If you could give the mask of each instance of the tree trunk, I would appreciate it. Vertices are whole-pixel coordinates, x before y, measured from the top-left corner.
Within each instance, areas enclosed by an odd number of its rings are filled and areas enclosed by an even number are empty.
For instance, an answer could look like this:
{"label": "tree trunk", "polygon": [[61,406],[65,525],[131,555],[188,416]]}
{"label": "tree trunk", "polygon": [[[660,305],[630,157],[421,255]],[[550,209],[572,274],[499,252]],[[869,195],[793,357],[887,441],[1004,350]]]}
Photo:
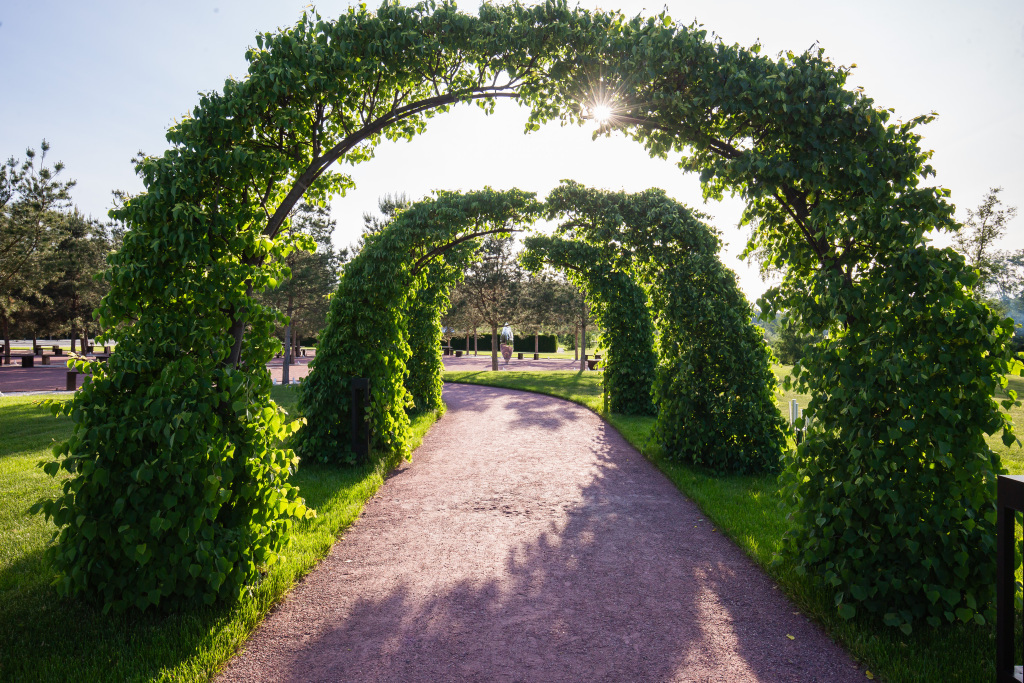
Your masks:
{"label": "tree trunk", "polygon": [[31,355],[34,355],[37,347],[38,346],[37,333],[35,329],[33,329],[32,336],[32,340]]}
{"label": "tree trunk", "polygon": [[292,338],[291,319],[293,312],[293,307],[294,303],[293,296],[289,295],[287,304],[286,315],[289,321],[284,330],[284,337],[282,384],[288,386],[290,378],[289,373],[292,355]]}
{"label": "tree trunk", "polygon": [[539,355],[539,333],[535,333],[535,349],[534,353]]}
{"label": "tree trunk", "polygon": [[71,318],[72,322],[71,331],[71,352],[73,353],[75,349],[75,338],[77,334],[77,322],[79,310],[78,301],[79,303],[77,287],[73,291],[71,311]]}
{"label": "tree trunk", "polygon": [[6,315],[3,318],[3,329],[4,351],[5,364],[10,365],[11,360],[11,345],[9,329],[9,320]]}
{"label": "tree trunk", "polygon": [[586,346],[587,342],[586,335],[586,316],[585,303],[584,306],[584,314],[581,320],[581,341],[580,364],[580,370],[582,371],[586,369]]}
{"label": "tree trunk", "polygon": [[473,334],[474,356],[478,356],[478,339],[477,330],[474,326]]}
{"label": "tree trunk", "polygon": [[469,354],[470,344],[470,334],[468,330],[467,329],[465,347],[464,347],[467,358]]}
{"label": "tree trunk", "polygon": [[574,360],[579,360],[579,324],[574,325]]}
{"label": "tree trunk", "polygon": [[289,374],[289,370],[291,350],[291,326],[289,323],[284,330],[284,348],[282,372],[282,385],[288,386],[290,379]]}
{"label": "tree trunk", "polygon": [[498,362],[497,325],[492,323],[491,343],[492,371],[498,371]]}

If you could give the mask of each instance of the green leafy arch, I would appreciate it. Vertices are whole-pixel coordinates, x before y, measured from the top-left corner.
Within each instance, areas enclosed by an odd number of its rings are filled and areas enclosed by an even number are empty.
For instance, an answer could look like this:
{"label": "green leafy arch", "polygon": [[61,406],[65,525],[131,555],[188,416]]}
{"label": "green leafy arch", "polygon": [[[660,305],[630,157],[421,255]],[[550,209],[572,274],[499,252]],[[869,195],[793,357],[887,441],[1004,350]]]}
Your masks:
{"label": "green leafy arch", "polygon": [[574,182],[563,182],[546,200],[549,215],[562,217],[558,233],[565,239],[583,242],[599,252],[598,260],[621,273],[630,273],[643,286],[655,319],[657,363],[653,392],[657,415],[655,434],[668,456],[720,472],[754,472],[777,469],[787,439],[775,402],[776,379],[771,369],[772,356],[759,329],[751,323],[751,308],[736,285],[735,276],[719,262],[720,238],[694,213],[655,189],[632,195],[591,189]]}
{"label": "green leafy arch", "polygon": [[604,330],[607,343],[602,378],[611,411],[624,414],[653,415],[656,409],[652,401],[652,386],[655,372],[654,331],[646,295],[627,273],[614,270],[597,247],[582,241],[537,235],[526,238],[522,262],[529,269],[538,271],[545,263],[564,271],[583,289],[593,312]]}
{"label": "green leafy arch", "polygon": [[[599,98],[616,112],[607,126],[622,130],[656,156],[679,155],[683,169],[699,172],[708,198],[736,192],[748,203],[744,219],[753,229],[748,251],[783,273],[782,282],[761,300],[767,315],[785,308],[805,330],[829,330],[829,336],[805,362],[796,381],[815,396],[808,410],[816,425],[793,461],[793,499],[802,520],[790,548],[805,569],[839,586],[841,613],[898,605],[886,618],[899,625],[990,613],[995,473],[1002,467],[983,437],[997,431],[1016,439],[990,393],[1013,367],[1006,344],[1013,326],[970,298],[965,288],[973,273],[952,253],[925,244],[933,229],[957,229],[945,191],[925,184],[932,171],[915,129],[927,116],[896,123],[866,95],[846,88],[848,69],[831,64],[821,51],[767,58],[755,47],[730,46],[663,16],[646,18],[568,8],[564,3],[483,5],[475,18],[447,3],[354,8],[330,22],[308,13],[292,29],[258,36],[246,77],[203,96],[191,115],[168,130],[169,151],[136,165],[146,189],[113,212],[131,228],[107,275],[112,288],[97,314],[119,350],[72,403],[76,434],[59,449],[58,465],[72,473],[71,494],[46,507],[62,529],[57,562],[67,592],[101,595],[108,605],[145,607],[174,595],[215,595],[255,577],[255,566],[279,548],[278,521],[302,511],[283,488],[292,454],[272,447],[283,418],[268,397],[273,314],[251,296],[284,276],[281,257],[300,244],[281,230],[300,197],[319,203],[353,185],[350,176],[329,171],[337,161],[365,162],[382,139],[408,138],[423,130],[429,117],[461,102],[514,98],[531,109],[529,128],[551,120],[580,124]],[[146,554],[183,518],[204,520],[163,563]],[[203,586],[164,580],[202,547]],[[798,485],[809,477],[860,502],[855,513]],[[913,580],[887,583],[880,598],[861,589],[875,579],[879,565]],[[941,516],[927,512],[937,490],[958,492]],[[108,544],[91,540],[102,526],[127,530]],[[160,495],[152,480],[182,492],[176,503]],[[952,350],[958,360],[956,376],[941,359]],[[940,545],[914,546],[924,536],[944,539]],[[963,481],[959,473],[968,462],[975,476]]]}
{"label": "green leafy arch", "polygon": [[442,335],[442,317],[451,307],[450,290],[462,280],[466,269],[476,256],[478,241],[474,240],[456,246],[430,262],[422,269],[416,291],[408,310],[408,324],[410,351],[405,386],[414,406],[414,412],[425,412],[442,408],[443,362],[439,341]]}
{"label": "green leafy arch", "polygon": [[[296,447],[302,456],[354,462],[349,443],[349,393],[345,385],[353,376],[370,379],[371,403],[368,418],[376,449],[405,455],[409,410],[417,397],[434,406],[440,402],[440,308],[450,286],[456,282],[473,251],[465,248],[475,238],[486,234],[506,233],[531,222],[541,209],[533,194],[515,190],[499,192],[487,189],[466,194],[439,192],[436,197],[418,202],[400,212],[381,232],[368,236],[361,252],[346,265],[329,312],[327,324],[309,375],[302,385],[299,406],[307,421]],[[418,355],[414,356],[410,341],[416,344]],[[413,395],[405,386],[412,379]],[[416,372],[410,375],[410,360]]]}

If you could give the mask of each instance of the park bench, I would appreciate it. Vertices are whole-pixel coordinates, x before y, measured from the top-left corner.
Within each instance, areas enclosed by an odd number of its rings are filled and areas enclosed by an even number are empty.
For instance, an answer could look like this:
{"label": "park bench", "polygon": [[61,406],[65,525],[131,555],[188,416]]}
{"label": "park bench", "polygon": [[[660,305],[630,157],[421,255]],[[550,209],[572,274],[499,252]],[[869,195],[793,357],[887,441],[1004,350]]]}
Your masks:
{"label": "park bench", "polygon": [[21,367],[26,368],[30,368],[34,367],[34,355],[22,355],[21,358]]}
{"label": "park bench", "polygon": [[63,352],[60,346],[58,345],[52,345],[53,355],[58,356],[62,356]]}

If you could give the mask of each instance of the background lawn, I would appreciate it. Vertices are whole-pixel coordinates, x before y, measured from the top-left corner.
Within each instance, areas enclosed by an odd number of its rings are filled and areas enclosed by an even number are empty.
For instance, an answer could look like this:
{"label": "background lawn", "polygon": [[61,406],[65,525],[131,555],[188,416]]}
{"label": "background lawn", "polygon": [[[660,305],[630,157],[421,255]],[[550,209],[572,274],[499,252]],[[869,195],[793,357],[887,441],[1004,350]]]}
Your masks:
{"label": "background lawn", "polygon": [[[80,681],[145,680],[205,681],[234,653],[274,604],[329,551],[337,537],[358,516],[364,502],[376,491],[395,462],[385,462],[375,468],[345,469],[303,464],[293,480],[319,516],[296,525],[291,546],[285,550],[285,561],[275,566],[256,587],[249,598],[237,604],[194,609],[165,615],[156,613],[104,616],[96,607],[81,600],[61,600],[50,585],[57,575],[43,554],[54,528],[39,515],[28,515],[28,508],[40,498],[55,496],[61,483],[44,474],[36,464],[49,458],[50,446],[70,435],[71,425],[67,418],[55,419],[48,408],[37,405],[41,396],[0,398],[0,549],[0,680]],[[273,387],[272,397],[292,413],[298,396],[291,387]],[[415,417],[413,424],[413,448],[438,415],[432,414]]]}
{"label": "background lawn", "polygon": [[[994,624],[983,627],[959,624],[932,630],[922,625],[910,637],[882,624],[880,619],[862,615],[849,622],[839,618],[834,607],[834,591],[818,587],[810,578],[796,575],[791,564],[777,556],[790,521],[774,475],[714,477],[695,469],[665,460],[649,437],[654,419],[604,413],[600,372],[445,372],[445,381],[481,384],[543,393],[575,401],[602,415],[697,504],[714,523],[770,574],[803,612],[818,622],[878,679],[895,682],[938,681],[990,681],[995,679],[994,662],[995,653]],[[1019,446],[1005,447],[997,434],[988,441],[1011,473],[1024,473],[1024,456]],[[809,396],[783,391],[778,398],[778,406],[788,423],[789,401],[795,398],[805,408]],[[1010,386],[1024,396],[1024,378],[1010,378]],[[1023,425],[1024,410],[1017,408],[1010,412],[1016,424]],[[782,378],[790,371],[790,366],[776,366],[776,376]]]}

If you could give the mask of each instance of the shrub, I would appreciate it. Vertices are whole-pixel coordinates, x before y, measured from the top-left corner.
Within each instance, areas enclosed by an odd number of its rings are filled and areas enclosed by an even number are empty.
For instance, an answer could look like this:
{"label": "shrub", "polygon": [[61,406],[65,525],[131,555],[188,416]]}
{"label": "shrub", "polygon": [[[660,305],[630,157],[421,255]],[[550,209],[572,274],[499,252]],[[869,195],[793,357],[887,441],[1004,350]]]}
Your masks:
{"label": "shrub", "polygon": [[[56,544],[48,550],[61,577],[57,587],[63,596],[82,595],[99,600],[107,611],[173,605],[181,599],[200,599],[210,604],[219,596],[237,598],[262,568],[276,562],[292,520],[313,516],[287,478],[299,460],[280,443],[299,426],[269,399],[269,376],[265,377],[266,391],[252,391],[245,375],[184,355],[173,358],[144,357],[131,339],[122,339],[109,364],[78,362],[78,368],[92,373],[74,399],[65,405],[75,422],[73,437],[54,448],[55,460],[44,463],[45,472],[56,476],[62,469],[72,476],[64,483],[61,496],[35,506],[57,525]],[[210,396],[207,376],[221,389]]]}

